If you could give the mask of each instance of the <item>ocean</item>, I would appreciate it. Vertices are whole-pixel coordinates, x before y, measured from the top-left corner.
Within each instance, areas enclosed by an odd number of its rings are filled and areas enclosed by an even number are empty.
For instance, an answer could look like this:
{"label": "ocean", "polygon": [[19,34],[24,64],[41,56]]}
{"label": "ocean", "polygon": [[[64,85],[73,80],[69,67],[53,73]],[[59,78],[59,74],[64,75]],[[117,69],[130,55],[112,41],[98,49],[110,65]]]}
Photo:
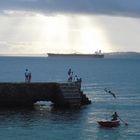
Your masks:
{"label": "ocean", "polygon": [[[71,58],[61,58],[35,57],[8,57],[0,57],[0,82],[24,82],[24,76],[25,70],[27,67],[32,74],[32,82],[66,82],[68,77],[67,74],[68,69],[71,68],[75,75],[82,78],[82,90],[88,97],[92,102],[92,104],[83,106],[79,109],[65,109],[65,110],[53,108],[50,102],[40,102],[35,104],[33,108],[20,108],[0,109],[0,140],[47,140],[116,140],[138,140],[140,136],[140,75],[140,58],[130,59],[132,58],[115,58],[106,58],[102,59],[82,58],[77,59]],[[112,119],[110,117],[114,111],[117,111],[122,120],[121,125],[116,128],[106,129],[108,128],[102,128],[98,125],[97,121],[108,119]],[[116,99],[111,95],[104,91],[105,88],[109,89],[116,95]],[[125,122],[129,124],[125,126]]]}

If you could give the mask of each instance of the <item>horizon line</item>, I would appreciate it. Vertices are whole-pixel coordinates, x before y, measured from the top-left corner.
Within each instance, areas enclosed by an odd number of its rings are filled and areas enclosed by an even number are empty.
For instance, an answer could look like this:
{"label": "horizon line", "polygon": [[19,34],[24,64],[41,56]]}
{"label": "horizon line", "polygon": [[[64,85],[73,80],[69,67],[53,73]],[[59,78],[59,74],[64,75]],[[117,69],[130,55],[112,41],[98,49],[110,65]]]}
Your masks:
{"label": "horizon line", "polygon": [[[42,53],[36,54],[32,53],[34,54],[29,53],[28,55],[28,53],[22,54],[15,54],[9,53],[7,54],[0,54],[0,56],[20,56],[18,57],[23,56],[28,56],[26,57],[30,56],[28,57],[41,56],[39,57],[43,56],[41,57],[45,56],[43,57],[47,56],[48,53]],[[140,52],[136,51],[113,51],[111,52],[104,52],[101,54],[111,54],[115,53],[113,54],[118,53],[116,54],[123,53],[135,53],[140,54]],[[55,53],[58,54],[60,53]],[[85,53],[80,53],[83,54]],[[91,53],[86,53],[89,54]],[[62,54],[61,52],[60,54]],[[65,54],[64,52],[63,54]],[[72,52],[72,54],[73,54],[73,53]]]}

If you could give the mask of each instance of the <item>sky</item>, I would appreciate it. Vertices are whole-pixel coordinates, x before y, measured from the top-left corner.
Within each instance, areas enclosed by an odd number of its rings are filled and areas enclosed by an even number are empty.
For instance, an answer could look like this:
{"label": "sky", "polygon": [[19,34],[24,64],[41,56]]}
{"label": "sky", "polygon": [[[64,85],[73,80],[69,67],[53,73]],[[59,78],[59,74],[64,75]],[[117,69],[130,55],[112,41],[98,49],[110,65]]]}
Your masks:
{"label": "sky", "polygon": [[140,52],[140,41],[139,37],[140,33],[140,1],[138,0],[5,0],[0,2],[0,54],[18,55],[27,54],[35,54],[58,53],[93,53],[98,50],[102,50],[102,52],[116,52],[127,51]]}

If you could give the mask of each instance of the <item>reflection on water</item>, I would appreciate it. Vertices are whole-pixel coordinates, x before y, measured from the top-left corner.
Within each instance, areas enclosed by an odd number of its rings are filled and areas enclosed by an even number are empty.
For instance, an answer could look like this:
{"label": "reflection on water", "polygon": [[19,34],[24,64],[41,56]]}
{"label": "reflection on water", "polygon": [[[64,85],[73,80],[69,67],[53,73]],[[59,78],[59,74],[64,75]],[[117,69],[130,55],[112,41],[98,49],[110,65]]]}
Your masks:
{"label": "reflection on water", "polygon": [[11,123],[14,123],[16,125],[24,125],[22,126],[30,125],[28,126],[34,125],[40,121],[45,121],[53,123],[53,122],[55,123],[57,121],[65,123],[69,123],[69,121],[76,121],[80,116],[80,110],[62,110],[57,108],[51,107],[53,106],[39,105],[35,105],[34,107],[28,108],[6,108],[0,109],[0,127],[5,127],[7,125],[11,125]]}
{"label": "reflection on water", "polygon": [[[66,135],[68,137],[72,139],[79,138],[82,132],[85,125],[86,119],[83,115],[83,111],[78,109],[62,110],[55,108],[51,106],[41,105],[35,105],[34,107],[30,108],[20,108],[4,109],[0,109],[0,131],[4,133],[0,133],[0,138],[11,139],[15,140],[17,138],[18,140],[20,135],[20,139],[24,139],[28,138],[31,139],[37,139],[40,135],[40,139],[46,138],[51,140],[52,139],[56,139],[61,138]],[[8,131],[8,135],[4,134]],[[15,137],[12,136],[16,135],[15,136]],[[76,133],[74,132],[77,131]],[[41,136],[43,135],[44,137]]]}

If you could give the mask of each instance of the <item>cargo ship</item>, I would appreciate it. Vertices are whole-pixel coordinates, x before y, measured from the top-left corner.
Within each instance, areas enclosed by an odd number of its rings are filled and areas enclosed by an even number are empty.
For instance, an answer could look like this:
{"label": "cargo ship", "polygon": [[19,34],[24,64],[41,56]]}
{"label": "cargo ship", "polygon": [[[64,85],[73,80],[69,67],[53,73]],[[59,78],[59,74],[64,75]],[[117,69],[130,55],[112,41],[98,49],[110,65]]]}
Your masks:
{"label": "cargo ship", "polygon": [[102,51],[100,50],[98,51],[96,51],[96,52],[92,54],[88,54],[76,53],[47,53],[48,57],[70,57],[74,58],[85,57],[90,58],[88,57],[93,58],[104,58],[104,54],[100,52]]}

